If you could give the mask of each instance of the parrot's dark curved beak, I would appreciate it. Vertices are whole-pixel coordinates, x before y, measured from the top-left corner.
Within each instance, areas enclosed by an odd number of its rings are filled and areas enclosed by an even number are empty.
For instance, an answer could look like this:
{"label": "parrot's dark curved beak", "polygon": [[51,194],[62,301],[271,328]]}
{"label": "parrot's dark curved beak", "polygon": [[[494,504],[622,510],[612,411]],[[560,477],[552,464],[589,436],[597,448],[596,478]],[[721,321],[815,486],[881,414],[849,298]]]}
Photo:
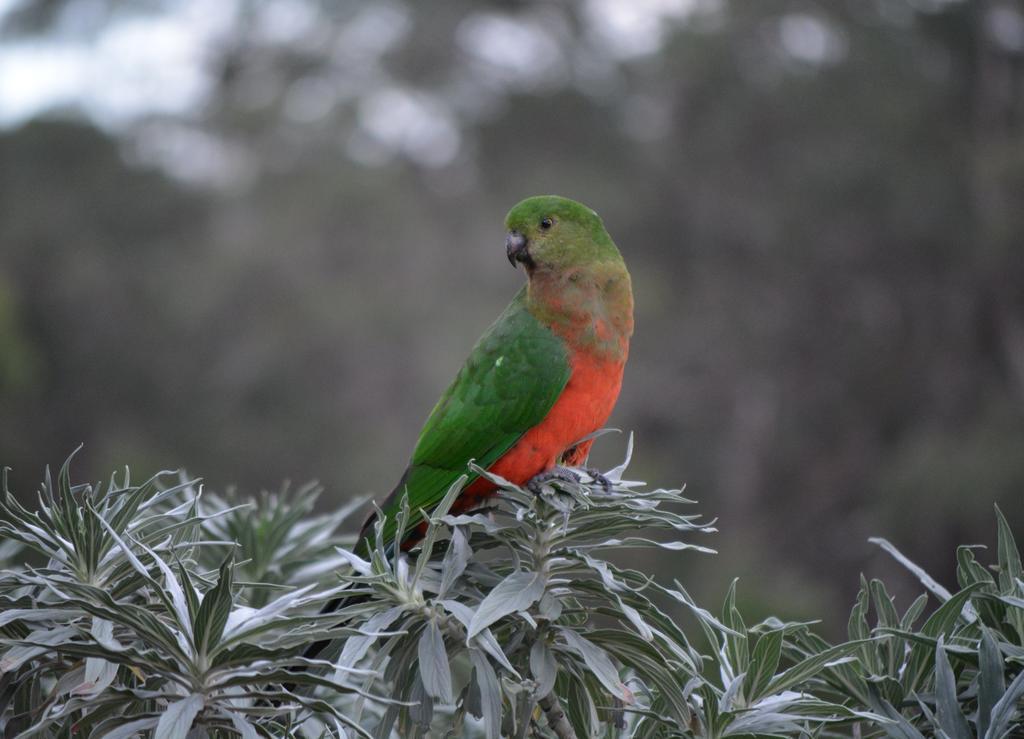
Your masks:
{"label": "parrot's dark curved beak", "polygon": [[506,238],[506,253],[510,263],[513,267],[517,267],[519,262],[525,263],[528,267],[531,260],[528,250],[528,240],[524,235],[516,231],[509,231]]}

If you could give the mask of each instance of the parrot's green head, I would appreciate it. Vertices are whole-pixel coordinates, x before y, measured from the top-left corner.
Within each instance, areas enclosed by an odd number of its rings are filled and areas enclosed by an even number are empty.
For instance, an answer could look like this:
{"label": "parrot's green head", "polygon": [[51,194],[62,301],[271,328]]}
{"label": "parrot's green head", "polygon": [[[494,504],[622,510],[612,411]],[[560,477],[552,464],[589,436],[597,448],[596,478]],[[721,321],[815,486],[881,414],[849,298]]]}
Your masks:
{"label": "parrot's green head", "polygon": [[506,240],[507,255],[513,266],[523,263],[529,275],[536,271],[560,271],[602,262],[615,261],[621,262],[621,255],[605,229],[600,217],[591,209],[582,204],[564,197],[550,195],[527,198],[512,208],[505,221],[508,232]]}

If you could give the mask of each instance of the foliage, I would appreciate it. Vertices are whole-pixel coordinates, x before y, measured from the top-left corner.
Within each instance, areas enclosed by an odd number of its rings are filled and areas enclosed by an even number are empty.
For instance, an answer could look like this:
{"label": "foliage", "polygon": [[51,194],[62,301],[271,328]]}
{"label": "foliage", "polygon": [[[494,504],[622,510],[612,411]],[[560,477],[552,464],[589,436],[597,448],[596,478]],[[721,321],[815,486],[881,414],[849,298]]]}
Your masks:
{"label": "foliage", "polygon": [[[346,560],[334,550],[338,545],[352,545],[354,537],[339,535],[338,528],[365,500],[356,498],[330,514],[313,515],[314,506],[323,489],[319,485],[310,483],[293,490],[286,485],[277,493],[262,491],[254,500],[233,490],[222,496],[209,493],[196,497],[198,510],[204,513],[201,535],[207,539],[235,542],[239,551],[238,577],[247,584],[243,597],[252,606],[264,606],[277,588],[322,585],[333,579],[333,574]],[[217,565],[215,549],[203,548],[198,550],[198,562],[211,570]]]}
{"label": "foliage", "polygon": [[[1005,737],[1022,728],[1020,708],[1024,706],[1024,582],[1021,557],[1008,522],[997,507],[997,564],[990,571],[975,559],[975,546],[960,546],[957,551],[957,577],[961,589],[952,594],[884,539],[872,539],[911,571],[940,603],[916,628],[915,624],[923,618],[928,597],[922,594],[900,615],[882,581],[864,581],[849,620],[850,644],[859,644],[853,660],[829,667],[823,675],[825,683],[819,693],[862,706],[890,719],[862,735],[883,735],[899,739],[945,736],[956,739]],[[798,640],[802,654],[820,654],[825,643],[807,631]],[[873,608],[877,620],[872,630],[866,616]]]}
{"label": "foliage", "polygon": [[[218,518],[231,518],[239,508],[228,508],[208,514],[200,512],[199,494],[188,481],[163,487],[164,473],[136,486],[112,478],[107,485],[72,485],[67,462],[54,481],[47,473],[35,512],[23,508],[5,486],[0,511],[0,533],[41,555],[46,564],[5,573],[0,585],[2,728],[4,736],[64,736],[71,730],[109,737],[127,737],[148,729],[157,737],[183,736],[189,726],[229,729],[245,736],[287,731],[309,711],[327,716],[336,727],[351,721],[327,704],[297,695],[278,685],[286,678],[295,685],[325,685],[338,692],[359,692],[343,679],[331,680],[307,672],[291,675],[289,667],[309,667],[312,662],[296,655],[308,641],[352,633],[334,626],[335,619],[317,614],[337,589],[316,590],[313,584],[290,588],[260,608],[243,601],[244,588],[237,587],[235,543],[205,537],[204,530],[219,530]],[[219,550],[220,566],[212,571],[200,566],[204,549]],[[345,676],[364,676],[357,671],[343,671]],[[255,526],[247,535],[259,536]]]}
{"label": "foliage", "polygon": [[[106,485],[73,485],[67,462],[54,479],[48,474],[30,511],[4,487],[0,520],[4,556],[19,562],[18,545],[36,559],[4,570],[0,582],[0,732],[11,737],[129,736],[343,736],[686,737],[837,735],[912,737],[1004,737],[1018,729],[1024,686],[1024,582],[1021,559],[1008,524],[999,511],[998,566],[994,574],[978,563],[970,546],[958,550],[960,591],[952,595],[882,540],[942,603],[925,618],[925,595],[899,615],[881,581],[864,582],[850,619],[849,640],[833,646],[816,634],[811,624],[768,619],[748,627],[737,606],[734,582],[717,617],[697,604],[678,580],[669,585],[609,560],[608,554],[624,548],[713,553],[697,541],[716,529],[685,509],[693,504],[677,490],[653,489],[624,478],[627,461],[596,478],[580,469],[580,482],[553,480],[538,495],[486,473],[503,491],[488,510],[452,513],[461,480],[434,512],[401,510],[397,524],[403,532],[428,519],[421,544],[394,556],[378,537],[365,560],[336,532],[347,511],[313,516],[314,486],[262,495],[245,505],[238,494],[211,496],[191,480],[162,473],[136,486],[113,477]],[[696,642],[682,623],[693,623],[704,640]],[[307,650],[314,642],[328,647],[314,656]],[[867,624],[871,606],[878,617],[875,629]]]}
{"label": "foliage", "polygon": [[[521,736],[531,727],[537,705],[542,706],[547,730],[555,730],[557,714],[551,711],[562,697],[568,721],[583,736],[616,724],[626,725],[642,714],[673,725],[688,725],[691,714],[685,685],[702,671],[702,657],[653,599],[662,594],[692,606],[681,594],[661,587],[639,572],[619,569],[602,558],[607,551],[624,547],[656,547],[671,551],[708,549],[679,539],[684,535],[712,532],[694,516],[667,511],[663,505],[689,504],[677,490],[642,490],[639,483],[621,479],[625,464],[605,473],[609,486],[560,482],[534,494],[478,469],[503,489],[503,502],[487,513],[447,515],[462,482],[454,486],[434,513],[417,556],[389,559],[379,539],[368,562],[350,554],[353,572],[343,577],[355,597],[343,611],[345,622],[371,632],[386,628],[400,633],[378,643],[378,649],[367,657],[371,639],[346,641],[338,664],[348,668],[364,664],[391,682],[395,697],[414,705],[390,709],[376,729],[385,736],[395,722],[403,736],[424,733],[435,719],[435,705],[454,709],[441,720],[460,732],[468,714],[482,719],[484,736]],[[660,541],[635,535],[638,529],[665,532],[670,540]],[[398,519],[400,531],[415,518],[406,508]]]}

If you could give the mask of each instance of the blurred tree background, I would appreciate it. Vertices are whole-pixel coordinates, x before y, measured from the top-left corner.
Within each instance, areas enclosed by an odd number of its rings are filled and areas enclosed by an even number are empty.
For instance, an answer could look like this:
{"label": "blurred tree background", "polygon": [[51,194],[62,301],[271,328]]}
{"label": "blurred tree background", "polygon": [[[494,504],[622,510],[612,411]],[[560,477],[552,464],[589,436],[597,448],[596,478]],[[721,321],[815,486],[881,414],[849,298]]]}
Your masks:
{"label": "blurred tree background", "polygon": [[[794,617],[841,614],[857,589],[857,573],[891,567],[865,539],[885,535],[929,571],[952,577],[954,543],[989,543],[993,500],[1019,525],[1024,516],[1024,2],[996,0],[610,0],[411,3],[298,0],[0,0],[0,463],[13,467],[12,486],[23,492],[81,441],[78,474],[98,478],[127,463],[138,474],[181,465],[213,486],[276,487],[282,479],[323,481],[328,508],[353,495],[390,491],[407,459],[421,423],[475,340],[521,284],[504,258],[502,217],[523,196],[553,191],[582,200],[601,213],[635,276],[637,333],[614,425],[637,433],[633,476],[669,486],[684,480],[704,511],[720,519],[719,558],[670,565],[703,600],[720,598],[733,574],[742,577],[747,606]],[[598,443],[595,462],[617,461],[625,443],[611,436]]]}

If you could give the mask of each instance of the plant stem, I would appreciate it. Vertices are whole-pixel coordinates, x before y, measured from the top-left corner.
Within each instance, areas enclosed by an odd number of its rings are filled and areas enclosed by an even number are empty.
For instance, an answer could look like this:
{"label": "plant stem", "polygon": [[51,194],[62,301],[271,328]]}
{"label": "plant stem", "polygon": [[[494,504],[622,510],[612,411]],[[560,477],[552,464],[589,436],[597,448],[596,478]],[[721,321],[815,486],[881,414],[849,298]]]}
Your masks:
{"label": "plant stem", "polygon": [[[559,739],[577,739],[575,731],[568,719],[557,694],[553,690],[537,701],[546,719],[548,726]],[[535,538],[534,553],[534,566],[548,579],[550,564],[549,558],[554,528],[553,522],[546,516],[541,518],[542,522],[539,527]],[[543,632],[544,626],[539,629]],[[541,633],[534,636],[540,637]]]}
{"label": "plant stem", "polygon": [[563,709],[560,701],[556,694],[552,691],[539,700],[539,704],[545,716],[549,726],[559,739],[577,739],[576,734]]}

